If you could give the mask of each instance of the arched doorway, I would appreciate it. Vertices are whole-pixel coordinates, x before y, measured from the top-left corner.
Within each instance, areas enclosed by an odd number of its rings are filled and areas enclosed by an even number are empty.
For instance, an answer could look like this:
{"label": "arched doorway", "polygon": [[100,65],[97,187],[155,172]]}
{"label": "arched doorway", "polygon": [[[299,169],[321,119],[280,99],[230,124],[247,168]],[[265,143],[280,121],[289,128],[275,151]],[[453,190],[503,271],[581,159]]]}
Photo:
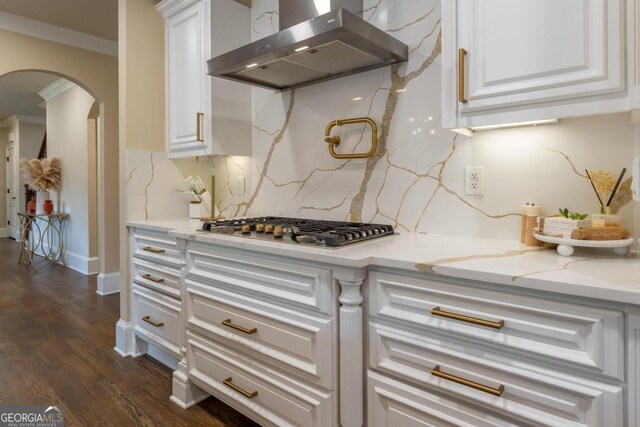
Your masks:
{"label": "arched doorway", "polygon": [[[88,91],[58,74],[39,71],[17,71],[0,76],[0,86],[4,87],[5,95],[0,110],[4,116],[13,111],[9,121],[11,140],[6,137],[7,151],[14,154],[7,156],[6,170],[8,194],[6,200],[8,224],[13,225],[11,236],[16,238],[17,211],[23,211],[30,194],[24,194],[22,182],[17,165],[17,158],[57,157],[62,159],[62,187],[51,195],[57,212],[70,214],[65,226],[64,252],[67,265],[85,274],[105,273],[104,267],[104,234],[100,233],[100,224],[105,224],[106,208],[99,202],[105,199],[100,191],[106,187],[97,183],[106,177],[98,161],[98,153],[104,151],[101,128],[102,122],[100,103]],[[99,293],[105,293],[103,287],[98,289]]]}
{"label": "arched doorway", "polygon": [[99,107],[100,123],[100,143],[98,149],[99,174],[98,179],[99,194],[98,237],[98,250],[100,261],[100,274],[98,280],[98,293],[105,294],[120,291],[119,259],[120,255],[119,244],[124,229],[120,227],[121,212],[119,208],[121,151],[119,147],[118,128],[118,60],[114,57],[9,32],[2,32],[3,42],[0,46],[0,57],[4,58],[0,63],[0,76],[20,71],[39,71],[51,73],[71,81],[80,86],[94,97]]}

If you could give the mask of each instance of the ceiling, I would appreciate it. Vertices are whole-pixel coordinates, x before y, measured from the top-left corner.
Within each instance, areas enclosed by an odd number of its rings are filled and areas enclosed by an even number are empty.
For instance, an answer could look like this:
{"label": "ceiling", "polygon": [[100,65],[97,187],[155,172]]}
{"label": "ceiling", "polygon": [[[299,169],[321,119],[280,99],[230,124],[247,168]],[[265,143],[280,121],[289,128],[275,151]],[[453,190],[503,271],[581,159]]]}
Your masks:
{"label": "ceiling", "polygon": [[25,115],[42,117],[46,117],[46,110],[38,105],[43,103],[43,99],[37,93],[60,78],[54,75],[40,72],[28,72],[24,71],[10,74],[0,77],[0,122],[13,115]]}
{"label": "ceiling", "polygon": [[[6,12],[82,32],[111,40],[117,41],[117,23],[118,19],[117,10],[118,0],[0,0],[0,11]],[[153,1],[151,0],[135,0],[139,1]]]}

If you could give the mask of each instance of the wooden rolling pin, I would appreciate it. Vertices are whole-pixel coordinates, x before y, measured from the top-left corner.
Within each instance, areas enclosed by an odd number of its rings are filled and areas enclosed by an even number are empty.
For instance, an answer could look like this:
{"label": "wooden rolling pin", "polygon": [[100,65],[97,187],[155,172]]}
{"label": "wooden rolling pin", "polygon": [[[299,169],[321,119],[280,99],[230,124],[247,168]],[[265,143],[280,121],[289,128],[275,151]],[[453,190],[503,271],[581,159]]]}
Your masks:
{"label": "wooden rolling pin", "polygon": [[627,239],[630,235],[630,231],[627,229],[619,227],[583,227],[572,231],[571,236],[572,239],[581,240],[593,240],[597,241],[610,240],[616,240]]}

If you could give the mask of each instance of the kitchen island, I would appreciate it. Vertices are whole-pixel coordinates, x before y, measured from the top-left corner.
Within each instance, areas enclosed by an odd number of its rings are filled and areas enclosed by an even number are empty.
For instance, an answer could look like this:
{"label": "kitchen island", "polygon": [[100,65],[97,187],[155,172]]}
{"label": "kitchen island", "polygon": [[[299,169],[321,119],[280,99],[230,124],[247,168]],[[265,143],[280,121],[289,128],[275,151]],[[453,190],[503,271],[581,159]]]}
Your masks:
{"label": "kitchen island", "polygon": [[128,222],[132,238],[132,346],[136,355],[147,353],[149,345],[175,370],[173,401],[186,408],[212,394],[264,425],[382,425],[412,421],[476,425],[636,426],[636,368],[640,338],[640,261],[632,255],[625,257],[599,252],[577,251],[574,257],[559,257],[554,251],[522,246],[516,242],[405,233],[334,249],[268,241],[199,231],[200,221]]}

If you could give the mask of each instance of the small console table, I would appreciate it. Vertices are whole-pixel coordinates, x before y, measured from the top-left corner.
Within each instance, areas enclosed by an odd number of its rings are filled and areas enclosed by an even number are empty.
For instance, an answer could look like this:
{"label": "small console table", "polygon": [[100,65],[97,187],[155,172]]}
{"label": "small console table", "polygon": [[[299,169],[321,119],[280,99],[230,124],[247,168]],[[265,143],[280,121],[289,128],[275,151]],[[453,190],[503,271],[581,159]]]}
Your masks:
{"label": "small console table", "polygon": [[44,259],[54,263],[61,263],[66,266],[67,262],[65,258],[65,252],[64,223],[68,218],[68,214],[61,213],[43,214],[32,214],[18,213],[18,217],[20,222],[20,256],[19,261],[29,266],[39,248],[37,255],[41,255]]}

